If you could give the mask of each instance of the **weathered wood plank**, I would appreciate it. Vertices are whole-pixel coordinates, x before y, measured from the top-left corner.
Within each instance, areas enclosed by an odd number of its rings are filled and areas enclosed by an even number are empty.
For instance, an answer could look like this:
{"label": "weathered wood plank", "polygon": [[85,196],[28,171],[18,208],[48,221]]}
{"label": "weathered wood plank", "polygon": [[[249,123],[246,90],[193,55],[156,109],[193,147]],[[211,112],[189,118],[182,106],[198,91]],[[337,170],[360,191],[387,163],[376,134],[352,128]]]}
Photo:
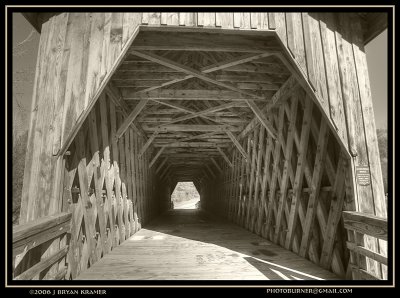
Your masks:
{"label": "weathered wood plank", "polygon": [[[88,188],[88,180],[86,168],[86,164],[85,139],[84,133],[80,132],[77,136],[76,144],[78,153],[79,162],[78,166],[78,170],[80,193],[80,202],[83,213],[85,231],[85,235],[87,246],[87,251],[86,255],[81,260],[89,260],[90,264],[91,264],[97,261],[97,257],[95,253],[95,244],[94,240],[95,232],[95,222],[93,216],[93,210],[94,206],[90,202]],[[83,263],[87,266],[87,261]],[[85,267],[81,269],[87,269]]]}
{"label": "weathered wood plank", "polygon": [[50,88],[50,92],[53,91],[52,79],[54,79],[54,75],[49,77],[49,73],[54,73],[49,62],[55,58],[51,50],[54,45],[57,32],[58,32],[55,27],[57,20],[53,16],[48,23],[48,27],[46,30],[46,35],[47,39],[42,41],[45,43],[42,55],[46,55],[47,59],[42,63],[41,76],[39,79],[36,92],[42,99],[37,101],[37,105],[33,108],[38,112],[31,116],[33,117],[38,117],[35,128],[32,132],[33,142],[33,147],[30,156],[32,157],[30,170],[29,177],[30,178],[29,183],[23,192],[22,207],[27,209],[26,214],[27,217],[21,220],[21,223],[36,219],[41,211],[39,204],[44,205],[44,204],[36,199],[42,190],[43,181],[42,181],[47,172],[41,173],[41,168],[46,168],[48,161],[48,157],[43,153],[45,164],[40,163],[39,159],[45,148],[43,144],[47,140],[48,134],[42,134],[48,131],[50,123],[46,123],[47,118],[43,115],[47,115],[51,112],[52,102],[46,91]]}
{"label": "weathered wood plank", "polygon": [[336,175],[335,180],[335,184],[333,185],[332,198],[330,205],[329,216],[327,222],[327,226],[325,232],[326,237],[322,248],[320,261],[320,265],[324,268],[330,268],[334,244],[336,238],[336,234],[337,226],[341,217],[344,198],[345,192],[344,182],[345,174],[345,166],[346,160],[344,156],[341,156],[338,163]]}
{"label": "weathered wood plank", "polygon": [[[120,169],[119,170],[121,181],[121,188],[120,195],[116,197],[116,212],[117,216],[116,225],[118,227],[119,235],[119,242],[121,243],[125,240],[125,236],[124,225],[122,215],[123,215],[122,206],[122,200],[127,197],[126,188],[126,182],[127,184],[125,172],[126,168],[126,162],[125,158],[126,158],[124,150],[124,146],[125,138],[122,137],[118,139],[118,146],[119,154],[118,152]],[[122,120],[120,115],[117,114],[117,123],[121,123]]]}
{"label": "weathered wood plank", "polygon": [[281,39],[282,43],[286,46],[287,46],[286,27],[285,13],[281,12],[276,12],[274,13],[269,13],[274,15],[274,20],[272,24],[272,26],[275,26],[275,28],[271,28],[271,29],[275,29],[278,35]]}
{"label": "weathered wood plank", "polygon": [[132,204],[131,206],[132,210],[130,210],[131,214],[131,234],[135,233],[138,229],[137,224],[137,214],[138,194],[137,177],[136,168],[137,160],[139,157],[135,149],[135,145],[134,144],[135,140],[135,136],[133,131],[131,129],[130,134],[130,157],[132,176],[133,192],[133,196],[131,199]]}
{"label": "weathered wood plank", "polygon": [[300,142],[299,154],[296,167],[294,183],[293,188],[293,195],[291,205],[289,218],[288,223],[288,231],[286,235],[285,244],[285,249],[290,249],[292,244],[295,230],[295,226],[299,210],[299,204],[303,180],[308,146],[309,142],[308,143],[312,119],[312,114],[313,104],[311,98],[306,97],[306,98],[301,131]]}
{"label": "weathered wood plank", "polygon": [[388,240],[387,223],[387,219],[363,213],[347,211],[343,211],[343,216],[345,228],[353,230],[363,234],[370,235],[377,238],[384,240]]}
{"label": "weathered wood plank", "polygon": [[[126,43],[124,48],[117,53],[118,57],[117,55],[110,68],[103,69],[109,65],[108,60],[106,65],[102,66],[101,74],[106,73],[94,97],[90,102],[87,108],[82,113],[75,123],[75,125],[71,125],[71,130],[63,134],[62,144],[63,144],[60,150],[59,155],[64,154],[73,140],[79,130],[86,119],[87,116],[92,109],[111,76],[119,65],[137,34],[139,30],[135,30],[133,34],[129,38],[128,42]],[[109,34],[115,36],[114,42],[115,46],[119,45],[118,44],[118,32],[122,33],[122,27],[118,29],[117,22],[115,25],[116,27],[114,31]],[[118,52],[113,50],[105,48],[108,52],[107,57],[111,57],[113,52]],[[105,23],[107,24],[107,14]],[[115,17],[115,22],[119,18]],[[105,35],[107,32],[105,26]],[[108,42],[106,40],[103,44]],[[111,44],[111,41],[107,43]],[[101,55],[104,57],[104,53]],[[64,110],[64,114],[66,113]],[[104,59],[101,60],[104,61]]]}
{"label": "weathered wood plank", "polygon": [[162,146],[157,153],[153,158],[150,163],[149,165],[150,167],[151,168],[157,160],[160,155],[161,155],[164,150],[165,150],[166,146]]}
{"label": "weathered wood plank", "polygon": [[244,13],[233,13],[233,18],[234,26],[235,28],[246,29],[250,29],[250,13],[246,12],[242,12]]}
{"label": "weathered wood plank", "polygon": [[335,36],[336,26],[334,15],[330,13],[320,13],[319,16],[322,43],[324,56],[328,91],[330,116],[334,125],[337,129],[337,132],[344,144],[348,144],[344,110],[343,103],[342,90],[339,71],[338,56],[336,48]]}
{"label": "weathered wood plank", "polygon": [[259,215],[259,211],[258,213],[257,210],[260,210],[261,205],[260,199],[261,201],[260,194],[260,183],[262,178],[261,175],[262,159],[264,152],[265,133],[265,129],[262,127],[260,127],[258,145],[257,153],[256,170],[256,174],[255,172],[256,177],[254,191],[254,202],[252,208],[252,216],[250,228],[250,231],[255,231],[256,227],[255,225]]}
{"label": "weathered wood plank", "polygon": [[249,159],[248,155],[245,150],[241,145],[233,134],[230,130],[225,130],[226,133],[234,144],[239,151],[246,160],[250,160]]}
{"label": "weathered wood plank", "polygon": [[161,17],[160,13],[152,12],[148,13],[142,13],[142,17],[141,22],[143,25],[160,25],[161,19]]}
{"label": "weathered wood plank", "polygon": [[257,29],[261,27],[261,23],[260,25],[261,19],[261,13],[250,13],[250,28],[253,29]]}
{"label": "weathered wood plank", "polygon": [[284,210],[287,203],[287,197],[288,193],[287,190],[289,182],[289,175],[290,169],[288,168],[292,166],[292,154],[293,150],[294,136],[296,128],[296,122],[298,106],[298,100],[297,95],[293,95],[290,110],[291,110],[289,120],[287,136],[286,143],[286,147],[281,149],[285,151],[284,156],[284,162],[281,181],[280,188],[280,193],[278,206],[278,210],[276,218],[275,228],[273,241],[278,244],[278,239],[282,225],[283,215]]}
{"label": "weathered wood plank", "polygon": [[[357,71],[354,58],[354,54],[351,42],[352,40],[350,15],[344,14],[339,14],[339,23],[342,29],[340,33],[336,32],[336,37],[338,56],[343,94],[343,98],[347,122],[350,152],[354,156],[353,164],[355,172],[359,166],[368,166],[369,161],[368,156],[361,102],[360,95],[359,86],[357,78]],[[363,185],[357,184],[356,191],[358,206],[358,210],[370,214],[374,214],[374,206],[372,185]],[[368,249],[379,252],[379,245],[377,240],[366,236],[364,240]],[[380,276],[378,265],[376,262],[367,260],[367,269],[372,275]]]}
{"label": "weathered wood plank", "polygon": [[[95,199],[97,207],[97,217],[99,221],[99,225],[101,241],[100,245],[104,253],[108,252],[105,245],[106,237],[105,228],[106,230],[106,221],[104,215],[104,209],[101,205],[103,204],[102,191],[104,180],[102,179],[104,169],[105,168],[101,167],[99,156],[99,149],[98,133],[97,128],[98,126],[96,118],[96,112],[94,109],[89,115],[88,119],[89,125],[89,135],[91,151],[93,152],[93,157],[91,161],[88,166],[92,168],[96,198]],[[100,124],[100,126],[104,126],[103,120]]]}
{"label": "weathered wood plank", "polygon": [[246,102],[264,127],[265,127],[270,135],[275,139],[276,137],[276,132],[272,125],[271,124],[265,116],[262,110],[256,105],[254,101],[250,100],[246,100]]}
{"label": "weathered wood plank", "polygon": [[[62,122],[64,107],[64,103],[66,91],[66,81],[68,73],[68,65],[70,56],[71,36],[71,23],[68,22],[70,15],[66,13],[65,16],[68,23],[64,24],[65,35],[65,39],[63,44],[59,43],[57,48],[63,51],[60,58],[63,59],[57,63],[61,63],[61,68],[60,73],[58,77],[57,87],[58,89],[56,93],[55,107],[53,121],[53,125],[54,129],[53,134],[53,155],[58,154],[61,144]],[[61,42],[63,38],[58,38],[59,42]]]}
{"label": "weathered wood plank", "polygon": [[205,27],[215,27],[216,18],[216,14],[215,12],[213,13],[198,13],[198,17],[200,21],[200,24],[198,25],[201,25]]}
{"label": "weathered wood plank", "polygon": [[33,170],[37,168],[37,158],[34,158],[34,152],[37,151],[36,147],[39,139],[36,136],[36,130],[43,117],[39,117],[39,98],[41,98],[40,93],[40,85],[43,78],[41,74],[43,73],[45,66],[44,54],[45,48],[48,38],[49,23],[48,22],[42,25],[42,33],[40,37],[36,66],[31,109],[31,116],[28,134],[27,149],[25,160],[25,165],[21,198],[21,209],[19,223],[24,223],[29,220],[29,215],[32,211],[32,205],[30,202],[31,198],[30,188],[32,184],[31,180],[37,177]]}
{"label": "weathered wood plank", "polygon": [[223,174],[223,171],[219,164],[218,165],[217,161],[212,157],[210,158],[212,162],[221,174],[222,172]]}
{"label": "weathered wood plank", "polygon": [[220,27],[224,29],[232,29],[233,27],[233,13],[216,13],[216,21],[215,25],[216,27]]}
{"label": "weathered wood plank", "polygon": [[321,36],[320,25],[318,21],[320,17],[319,18],[319,13],[309,13],[309,20],[308,20],[311,32],[312,44],[314,48],[313,53],[314,54],[313,59],[315,59],[316,75],[316,90],[320,104],[326,115],[329,115],[329,101],[327,87],[327,83],[325,66],[323,49],[321,40]]}
{"label": "weathered wood plank", "polygon": [[370,83],[367,66],[366,56],[362,40],[362,27],[359,19],[356,19],[356,21],[351,23],[353,40],[353,49],[358,86],[364,122],[366,141],[371,178],[374,197],[374,206],[376,215],[382,217],[387,217],[387,208],[385,202],[381,168],[379,154],[378,143],[376,133],[376,127],[374,117]]}
{"label": "weathered wood plank", "polygon": [[68,245],[54,254],[46,258],[30,268],[21,274],[14,278],[16,280],[28,280],[32,279],[37,275],[47,268],[52,265],[67,254],[68,249]]}
{"label": "weathered wood plank", "polygon": [[233,164],[232,163],[220,147],[217,144],[217,149],[220,153],[221,155],[230,167],[233,168]]}
{"label": "weathered wood plank", "polygon": [[69,212],[64,212],[56,215],[52,215],[32,221],[27,223],[16,226],[13,229],[13,255],[15,256],[25,250],[29,250],[51,239],[58,237],[63,234],[69,232],[70,226],[70,222],[72,214]]}
{"label": "weathered wood plank", "polygon": [[[278,171],[281,149],[278,142],[279,137],[278,138],[275,143],[273,154],[273,159],[272,174],[269,186],[269,190],[268,199],[266,221],[264,232],[265,237],[269,237],[270,231],[272,231],[273,225],[272,226],[273,214],[273,208],[276,189],[278,181]],[[278,119],[279,119],[278,130],[277,130],[279,135],[282,136],[282,131],[284,123],[284,117],[285,111],[282,105],[279,110],[279,114]]]}
{"label": "weathered wood plank", "polygon": [[307,75],[307,69],[305,56],[304,41],[302,23],[301,13],[286,13],[287,34],[288,44],[288,48],[289,50],[300,66],[305,75]]}
{"label": "weathered wood plank", "polygon": [[131,124],[136,118],[146,105],[148,101],[147,99],[143,99],[138,103],[132,111],[124,120],[124,121],[119,127],[116,133],[116,137],[119,138],[124,134]]}
{"label": "weathered wood plank", "polygon": [[251,141],[251,159],[250,172],[249,187],[247,199],[246,213],[245,224],[245,228],[249,229],[251,212],[252,212],[253,197],[253,193],[255,177],[256,166],[257,150],[259,138],[258,139],[259,130],[254,130],[253,135]]}
{"label": "weathered wood plank", "polygon": [[388,259],[387,257],[369,250],[364,248],[364,247],[356,245],[356,244],[351,242],[347,242],[346,244],[347,248],[355,252],[363,255],[370,258],[375,260],[383,264],[387,265],[388,263]]}
{"label": "weathered wood plank", "polygon": [[187,13],[179,13],[179,25],[184,26],[193,26],[197,23],[196,19],[195,19],[197,15],[195,13],[189,12],[185,12]]}
{"label": "weathered wood plank", "polygon": [[160,21],[161,25],[171,25],[175,26],[179,25],[179,14],[175,12],[163,12],[162,14],[161,12]]}
{"label": "weathered wood plank", "polygon": [[320,190],[322,176],[323,174],[325,160],[327,148],[329,135],[329,130],[327,125],[323,119],[321,120],[320,128],[316,152],[314,168],[313,173],[312,182],[310,186],[311,190],[310,196],[308,200],[308,204],[307,208],[306,217],[303,223],[303,234],[301,239],[301,243],[299,253],[300,256],[305,257],[310,245],[311,237],[311,230],[316,214],[317,209]]}
{"label": "weathered wood plank", "polygon": [[141,13],[124,13],[123,16],[123,29],[122,46],[125,46],[126,43],[137,27],[138,26],[140,25],[141,21]]}
{"label": "weathered wood plank", "polygon": [[106,59],[107,58],[102,56],[102,51],[103,45],[105,14],[103,13],[94,13],[90,16],[92,19],[90,31],[90,40],[88,60],[88,64],[86,81],[85,90],[86,90],[84,98],[84,107],[86,108],[89,102],[93,97],[100,83],[100,75],[102,59]]}
{"label": "weathered wood plank", "polygon": [[121,180],[119,173],[119,155],[116,133],[117,118],[114,104],[110,99],[109,103],[110,129],[110,135],[112,155],[112,166],[114,178],[115,188],[115,193],[112,189],[112,185],[106,181],[107,193],[108,198],[109,202],[109,218],[110,225],[109,230],[111,234],[111,238],[113,239],[113,248],[118,244],[116,236],[117,231],[115,228],[116,223],[115,218],[117,211],[115,207],[116,198],[120,198]]}
{"label": "weathered wood plank", "polygon": [[165,50],[174,51],[197,51],[220,52],[235,52],[258,53],[264,53],[268,51],[272,51],[277,52],[280,48],[278,42],[272,34],[265,34],[266,36],[262,39],[252,36],[246,36],[242,34],[237,35],[233,40],[231,34],[219,34],[214,31],[214,33],[206,39],[200,38],[193,39],[193,33],[186,29],[185,32],[179,32],[178,36],[175,32],[163,32],[162,30],[150,32],[146,32],[146,36],[138,36],[131,48],[134,51]]}
{"label": "weathered wood plank", "polygon": [[124,224],[125,234],[125,238],[126,240],[129,236],[129,232],[126,228],[130,227],[127,225],[126,216],[126,202],[127,200],[131,200],[133,196],[132,193],[133,189],[132,184],[133,183],[131,175],[130,151],[130,130],[128,130],[124,135],[124,144],[125,162],[126,166],[125,167],[125,176],[127,192],[127,196],[123,198],[121,203],[122,205],[123,219],[125,226]]}
{"label": "weathered wood plank", "polygon": [[[40,200],[41,204],[37,204],[40,208],[37,213],[39,217],[50,214],[55,214],[61,211],[62,197],[60,196],[61,192],[61,185],[63,178],[63,158],[53,157],[53,147],[46,144],[54,144],[55,132],[55,126],[60,127],[60,123],[53,122],[57,116],[60,118],[59,111],[55,110],[60,106],[60,99],[63,95],[64,82],[61,82],[61,74],[63,67],[63,51],[66,38],[66,31],[68,19],[67,13],[52,17],[54,18],[51,43],[51,52],[47,54],[48,64],[51,65],[48,71],[50,71],[45,92],[42,96],[50,98],[49,105],[46,112],[46,123],[41,130],[42,136],[42,147],[40,155],[40,167],[38,179],[38,196],[33,199]],[[51,245],[42,254],[41,258],[45,258],[59,249],[59,239],[55,239]],[[50,276],[54,274],[57,270],[58,265],[56,264],[47,271],[46,275]]]}

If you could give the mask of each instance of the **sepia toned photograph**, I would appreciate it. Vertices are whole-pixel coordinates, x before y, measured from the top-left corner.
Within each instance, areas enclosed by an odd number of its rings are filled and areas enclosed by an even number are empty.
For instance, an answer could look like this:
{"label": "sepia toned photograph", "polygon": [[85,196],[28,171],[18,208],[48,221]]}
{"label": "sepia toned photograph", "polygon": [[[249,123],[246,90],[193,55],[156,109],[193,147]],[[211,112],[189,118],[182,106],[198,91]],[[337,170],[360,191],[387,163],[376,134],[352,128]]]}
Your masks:
{"label": "sepia toned photograph", "polygon": [[6,283],[58,281],[57,285],[73,285],[76,280],[105,286],[110,282],[124,282],[139,285],[145,281],[192,285],[276,285],[278,280],[286,285],[328,285],[330,281],[349,286],[369,283],[390,285],[393,277],[393,237],[390,233],[393,217],[393,204],[388,173],[388,130],[393,125],[388,121],[390,82],[393,6],[353,7],[351,11],[322,7],[318,11],[313,7],[220,7],[212,13],[213,7],[154,7],[157,13],[131,6],[97,12],[95,7],[81,7],[79,12],[71,9],[26,7],[22,10],[17,6],[8,12],[10,60],[10,117],[9,137],[12,141],[12,152],[8,152],[12,173],[6,217],[9,228],[7,257],[9,263]]}

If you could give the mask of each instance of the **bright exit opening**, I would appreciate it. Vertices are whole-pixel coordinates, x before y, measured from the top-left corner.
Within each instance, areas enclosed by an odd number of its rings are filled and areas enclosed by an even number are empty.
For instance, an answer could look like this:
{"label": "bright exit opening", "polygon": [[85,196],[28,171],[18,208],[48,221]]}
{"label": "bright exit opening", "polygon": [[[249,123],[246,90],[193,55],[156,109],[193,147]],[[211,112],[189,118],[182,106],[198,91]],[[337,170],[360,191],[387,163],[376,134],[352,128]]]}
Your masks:
{"label": "bright exit opening", "polygon": [[173,209],[199,209],[200,196],[193,182],[178,182],[171,196],[171,200],[173,204]]}

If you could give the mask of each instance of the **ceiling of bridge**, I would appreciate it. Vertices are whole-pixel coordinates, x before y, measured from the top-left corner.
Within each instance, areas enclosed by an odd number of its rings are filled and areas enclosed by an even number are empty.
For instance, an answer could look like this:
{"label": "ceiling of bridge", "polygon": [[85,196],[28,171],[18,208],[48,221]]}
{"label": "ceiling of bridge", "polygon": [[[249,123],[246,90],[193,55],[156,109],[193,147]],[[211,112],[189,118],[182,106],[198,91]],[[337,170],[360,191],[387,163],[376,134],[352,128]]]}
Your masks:
{"label": "ceiling of bridge", "polygon": [[[291,74],[280,59],[274,54],[279,53],[280,46],[275,34],[257,35],[208,33],[176,32],[144,30],[140,32],[117,71],[113,75],[111,83],[132,111],[140,110],[134,121],[135,126],[143,130],[152,143],[154,150],[152,154],[154,163],[158,165],[162,163],[168,164],[176,180],[185,181],[201,176],[205,173],[216,173],[221,170],[224,162],[228,163],[231,158],[230,150],[236,146],[240,149],[236,141],[237,137],[256,116],[257,111],[265,110],[266,106],[271,103],[271,98],[289,78]],[[151,146],[142,148],[142,152],[147,149]]]}

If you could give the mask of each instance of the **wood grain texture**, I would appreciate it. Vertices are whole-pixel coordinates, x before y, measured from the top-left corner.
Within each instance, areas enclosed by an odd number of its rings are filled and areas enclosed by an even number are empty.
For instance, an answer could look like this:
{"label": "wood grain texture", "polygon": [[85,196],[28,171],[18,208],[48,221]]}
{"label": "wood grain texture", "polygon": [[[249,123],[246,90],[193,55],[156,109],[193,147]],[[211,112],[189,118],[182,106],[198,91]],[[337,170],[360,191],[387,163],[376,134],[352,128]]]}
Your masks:
{"label": "wood grain texture", "polygon": [[[231,280],[304,279],[318,280],[323,279],[338,279],[335,275],[319,268],[310,262],[299,257],[293,253],[287,251],[268,241],[226,222],[197,211],[186,210],[170,212],[137,233],[91,268],[77,278],[83,280],[93,279],[102,280],[126,279],[131,280],[157,279],[170,280],[216,280],[227,279]],[[177,255],[182,256],[176,259]]]}
{"label": "wood grain texture", "polygon": [[[386,278],[385,267],[375,261],[386,254],[386,243],[344,228],[341,213],[343,209],[382,216],[386,215],[374,123],[372,109],[369,82],[362,40],[363,25],[358,14],[258,12],[186,12],[118,13],[65,13],[53,17],[43,24],[36,74],[22,202],[21,223],[69,209],[72,213],[71,238],[66,262],[63,257],[34,278],[38,279],[64,276],[74,278],[108,254],[169,206],[172,190],[178,181],[193,180],[202,196],[202,208],[229,219],[341,276],[371,276]],[[60,237],[49,246],[15,257],[16,274],[47,258],[67,245],[67,237]],[[370,185],[357,184],[356,175],[360,165],[369,168]],[[347,239],[354,243],[352,252],[348,252]],[[352,156],[343,156],[348,148]]]}

